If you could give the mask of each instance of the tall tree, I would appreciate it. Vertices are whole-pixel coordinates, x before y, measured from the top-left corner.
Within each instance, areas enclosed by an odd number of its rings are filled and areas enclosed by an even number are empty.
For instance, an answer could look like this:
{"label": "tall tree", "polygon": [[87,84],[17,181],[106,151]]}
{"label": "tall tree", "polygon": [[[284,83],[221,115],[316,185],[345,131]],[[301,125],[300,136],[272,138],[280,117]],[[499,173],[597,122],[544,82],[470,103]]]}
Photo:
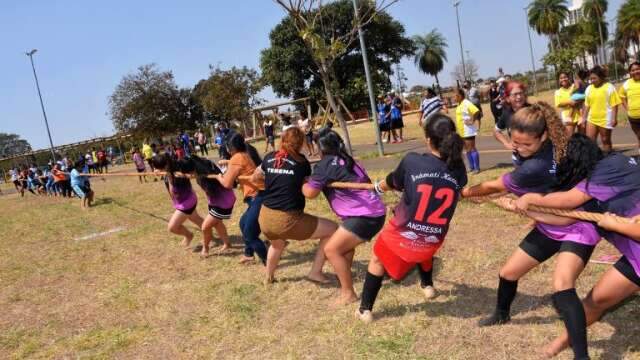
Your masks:
{"label": "tall tree", "polygon": [[16,134],[4,133],[0,132],[0,158],[4,158],[20,154],[27,152],[32,151],[32,148],[28,141],[20,138],[20,136]]}
{"label": "tall tree", "polygon": [[620,39],[620,42],[623,43],[625,48],[628,48],[631,44],[635,44],[636,59],[640,54],[639,50],[640,42],[640,0],[627,0],[620,8],[618,12],[617,21],[616,38]]}
{"label": "tall tree", "polygon": [[186,105],[179,89],[175,82],[171,71],[159,71],[154,63],[139,67],[135,73],[125,75],[109,98],[109,111],[116,131],[130,133],[141,136],[158,136],[181,129],[192,128],[194,125]]}
{"label": "tall tree", "polygon": [[[302,41],[313,63],[313,69],[306,69],[321,81],[328,104],[334,112],[343,130],[348,151],[351,152],[351,144],[345,119],[339,107],[336,97],[339,93],[340,88],[335,65],[337,61],[355,49],[355,43],[358,37],[358,30],[366,27],[376,19],[387,8],[399,0],[360,0],[357,5],[360,16],[355,20],[351,1],[345,0],[325,4],[320,0],[273,0],[283,8],[288,15],[288,19]],[[338,17],[333,17],[324,15],[332,10],[343,15]],[[346,19],[350,20],[346,24],[342,21]]]}
{"label": "tall tree", "polygon": [[584,14],[586,18],[596,23],[598,29],[600,42],[601,54],[601,63],[607,64],[607,61],[605,43],[606,39],[603,35],[603,28],[602,24],[606,21],[604,17],[608,8],[608,0],[585,0],[583,4],[583,8]]}
{"label": "tall tree", "polygon": [[430,32],[422,36],[418,35],[413,37],[413,41],[416,47],[416,52],[414,56],[414,64],[424,73],[435,77],[438,92],[440,92],[440,85],[438,77],[438,73],[442,71],[445,61],[447,60],[446,49],[448,45],[446,40],[442,34],[433,28]]}
{"label": "tall tree", "polygon": [[553,41],[554,37],[558,34],[560,27],[565,20],[568,14],[567,4],[566,0],[533,0],[530,4],[528,10],[528,17],[529,25],[539,34],[547,35],[550,39],[551,47],[555,48]]}
{"label": "tall tree", "polygon": [[258,93],[264,88],[264,83],[256,70],[245,67],[239,68],[233,67],[228,70],[210,67],[211,71],[210,76],[206,79],[200,81],[194,88],[194,93],[202,107],[209,117],[214,119],[230,121],[235,120],[241,122],[243,129],[247,129],[250,122],[251,108],[260,104],[263,100],[258,97]]}
{"label": "tall tree", "polygon": [[479,70],[478,66],[475,61],[471,58],[465,60],[465,65],[464,70],[466,70],[466,77],[464,73],[462,64],[460,63],[456,65],[451,73],[453,80],[458,82],[461,84],[466,80],[473,81],[478,78]]}

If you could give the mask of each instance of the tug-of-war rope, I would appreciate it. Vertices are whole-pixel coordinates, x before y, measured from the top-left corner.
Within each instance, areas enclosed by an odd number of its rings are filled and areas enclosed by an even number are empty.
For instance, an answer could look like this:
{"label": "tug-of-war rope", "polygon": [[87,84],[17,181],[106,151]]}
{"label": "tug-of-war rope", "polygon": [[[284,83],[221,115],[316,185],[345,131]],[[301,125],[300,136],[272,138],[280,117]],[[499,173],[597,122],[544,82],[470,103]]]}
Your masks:
{"label": "tug-of-war rope", "polygon": [[[575,219],[593,222],[598,222],[605,218],[604,214],[575,210],[567,210],[543,207],[534,205],[529,205],[527,210],[541,213],[555,215]],[[518,213],[514,203],[515,199],[500,194],[501,197],[491,196],[482,196],[472,198],[474,202],[480,203],[483,202],[491,202],[503,209],[511,212]],[[375,185],[370,183],[333,182],[327,185],[329,188],[341,189],[364,190],[375,190]],[[166,175],[166,172],[156,172],[150,173],[145,172],[141,173],[124,173],[102,174],[81,174],[81,176],[93,177],[146,176],[161,176]],[[636,223],[634,219],[618,216],[612,217],[616,222],[629,224]],[[177,172],[173,176],[180,177],[197,178],[194,175]],[[251,176],[238,176],[239,182],[247,182],[251,180]],[[217,175],[211,174],[206,177],[212,179],[217,177]],[[263,189],[265,184],[255,184],[258,188]]]}

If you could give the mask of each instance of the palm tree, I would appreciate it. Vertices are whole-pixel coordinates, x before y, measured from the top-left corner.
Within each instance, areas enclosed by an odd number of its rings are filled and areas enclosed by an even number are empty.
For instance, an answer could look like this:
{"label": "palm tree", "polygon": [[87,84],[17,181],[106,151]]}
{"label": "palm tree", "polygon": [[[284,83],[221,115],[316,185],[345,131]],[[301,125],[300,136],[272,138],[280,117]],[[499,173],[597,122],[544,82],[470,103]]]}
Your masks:
{"label": "palm tree", "polygon": [[599,37],[600,41],[600,45],[602,52],[602,63],[607,63],[606,50],[604,44],[605,40],[603,34],[602,24],[604,21],[604,15],[608,8],[608,0],[585,0],[583,4],[583,8],[584,14],[587,18],[596,22],[598,26]]}
{"label": "palm tree", "polygon": [[565,20],[568,14],[567,4],[566,0],[533,0],[528,7],[528,21],[530,26],[539,34],[543,34],[549,36],[552,49],[554,49],[553,38],[559,31],[561,25]]}
{"label": "palm tree", "polygon": [[418,35],[413,37],[413,41],[417,49],[414,56],[414,64],[424,73],[435,77],[438,94],[440,91],[440,86],[438,77],[438,73],[442,71],[444,63],[447,59],[446,51],[445,50],[448,46],[447,42],[443,35],[435,29],[422,36]]}
{"label": "palm tree", "polygon": [[619,8],[617,19],[617,37],[624,40],[624,46],[628,47],[631,43],[635,44],[637,58],[639,54],[638,47],[640,44],[640,0],[628,0]]}

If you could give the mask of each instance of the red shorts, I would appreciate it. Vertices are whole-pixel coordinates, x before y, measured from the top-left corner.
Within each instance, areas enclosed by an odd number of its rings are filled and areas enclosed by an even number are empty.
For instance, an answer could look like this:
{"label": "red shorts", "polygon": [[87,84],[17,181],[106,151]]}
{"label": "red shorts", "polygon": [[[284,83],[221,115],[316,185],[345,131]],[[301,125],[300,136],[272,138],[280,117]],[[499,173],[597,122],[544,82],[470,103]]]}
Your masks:
{"label": "red shorts", "polygon": [[433,255],[435,254],[439,247],[434,246],[432,253],[428,255],[424,261],[420,262],[407,262],[390,249],[382,238],[379,236],[373,248],[374,254],[376,255],[383,265],[387,274],[394,280],[399,281],[403,279],[409,271],[411,271],[416,265],[420,265],[423,270],[428,271],[432,270],[432,263]]}

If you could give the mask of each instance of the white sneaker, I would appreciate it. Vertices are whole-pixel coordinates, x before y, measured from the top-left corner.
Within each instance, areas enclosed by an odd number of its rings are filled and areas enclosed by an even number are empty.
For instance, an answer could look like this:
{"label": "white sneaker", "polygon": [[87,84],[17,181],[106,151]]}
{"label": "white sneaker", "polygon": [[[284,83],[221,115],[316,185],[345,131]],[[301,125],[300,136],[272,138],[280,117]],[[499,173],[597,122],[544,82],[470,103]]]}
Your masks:
{"label": "white sneaker", "polygon": [[386,139],[381,140],[384,142],[382,143],[386,143],[389,141]]}
{"label": "white sneaker", "polygon": [[436,291],[436,289],[432,286],[428,286],[421,289],[426,299],[429,300],[435,298],[437,294]]}
{"label": "white sneaker", "polygon": [[366,324],[371,323],[373,319],[372,314],[370,310],[365,310],[364,312],[360,312],[360,309],[356,309],[355,313],[356,317]]}

